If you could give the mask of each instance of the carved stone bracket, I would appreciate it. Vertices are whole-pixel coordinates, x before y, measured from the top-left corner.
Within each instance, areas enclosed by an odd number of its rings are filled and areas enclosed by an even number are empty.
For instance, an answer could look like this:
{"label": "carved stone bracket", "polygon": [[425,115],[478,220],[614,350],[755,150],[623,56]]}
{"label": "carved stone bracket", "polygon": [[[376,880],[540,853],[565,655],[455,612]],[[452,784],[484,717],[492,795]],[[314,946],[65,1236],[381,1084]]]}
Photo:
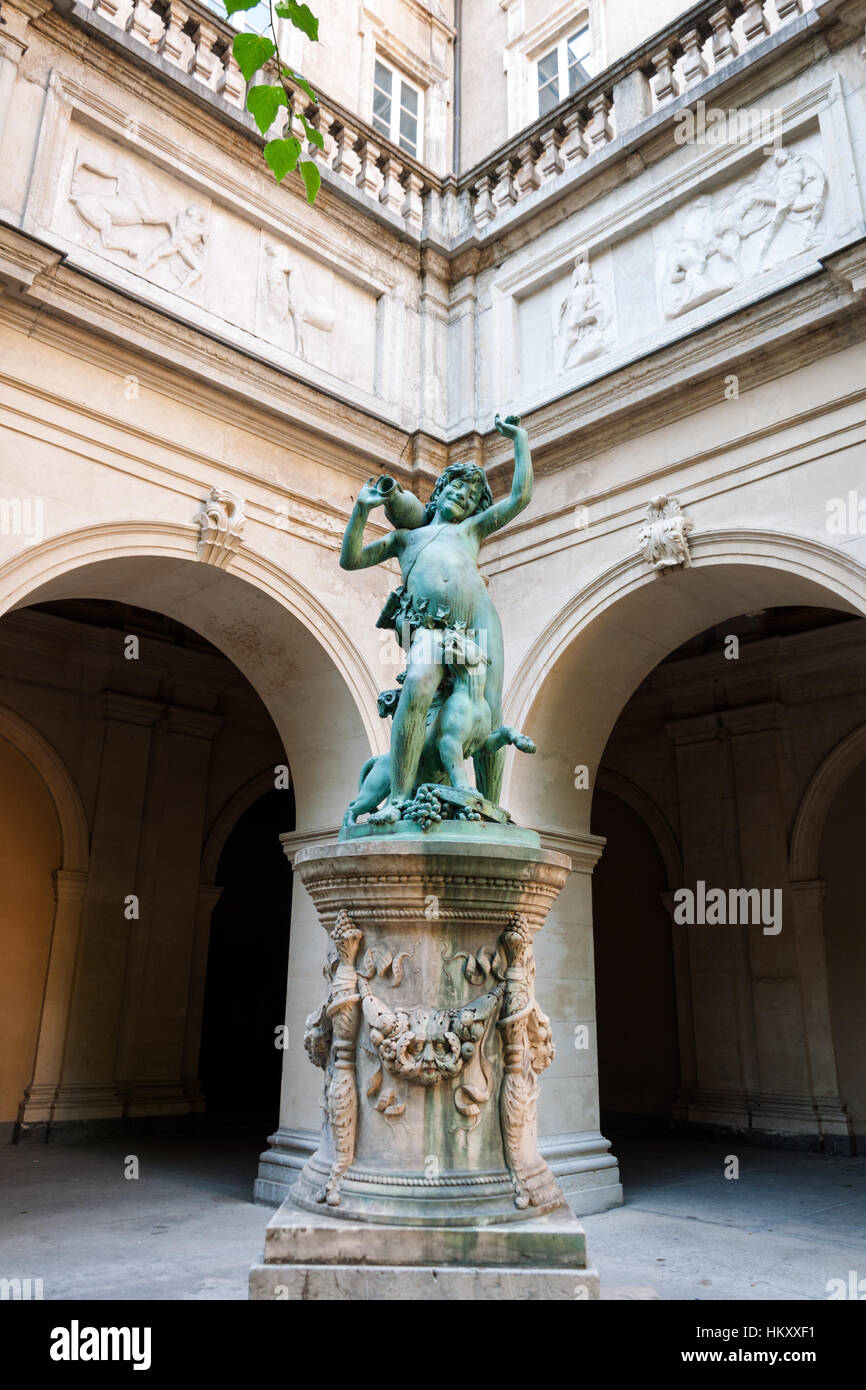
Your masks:
{"label": "carved stone bracket", "polygon": [[198,545],[198,557],[201,561],[223,568],[227,567],[241,542],[241,534],[246,521],[243,500],[229,491],[213,487],[195,519],[200,528],[200,537]]}
{"label": "carved stone bracket", "polygon": [[688,567],[692,564],[688,537],[694,526],[694,522],[683,515],[679,501],[675,498],[662,495],[652,499],[647,508],[647,520],[640,530],[638,540],[645,559],[659,574],[667,569]]}

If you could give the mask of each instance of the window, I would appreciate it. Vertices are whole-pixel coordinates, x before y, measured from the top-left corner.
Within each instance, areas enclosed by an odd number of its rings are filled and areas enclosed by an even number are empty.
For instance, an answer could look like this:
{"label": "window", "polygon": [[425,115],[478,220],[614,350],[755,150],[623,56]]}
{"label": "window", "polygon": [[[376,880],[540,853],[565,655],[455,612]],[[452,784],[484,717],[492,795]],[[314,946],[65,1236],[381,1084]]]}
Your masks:
{"label": "window", "polygon": [[375,62],[372,123],[374,128],[412,156],[420,159],[422,103],[422,92],[418,87],[378,58]]}
{"label": "window", "polygon": [[554,48],[537,61],[538,98],[538,114],[543,115],[569,94],[588,81],[592,74],[589,26],[587,25],[569,37],[565,38]]}

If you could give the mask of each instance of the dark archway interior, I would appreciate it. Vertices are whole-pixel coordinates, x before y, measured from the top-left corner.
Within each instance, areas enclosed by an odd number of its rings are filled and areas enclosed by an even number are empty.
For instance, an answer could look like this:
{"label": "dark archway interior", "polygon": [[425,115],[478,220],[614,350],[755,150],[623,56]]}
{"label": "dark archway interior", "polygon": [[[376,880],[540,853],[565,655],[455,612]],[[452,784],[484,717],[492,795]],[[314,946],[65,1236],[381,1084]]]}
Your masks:
{"label": "dark archway interior", "polygon": [[[806,1042],[796,1023],[802,983],[809,990],[808,967],[801,983],[786,866],[792,824],[809,779],[841,737],[866,721],[862,666],[866,666],[866,620],[822,608],[791,606],[758,610],[715,624],[678,647],[646,677],[623,709],[604,752],[592,809],[592,831],[608,840],[592,881],[601,1125],[607,1137],[679,1127],[684,1098],[703,1088],[791,1096],[804,1092]],[[822,837],[821,872],[825,887],[826,960],[830,1018],[841,1100],[854,1113],[848,1136],[830,1135],[816,1145],[831,1152],[860,1152],[866,1092],[862,1014],[853,1001],[864,970],[861,923],[864,886],[856,848],[866,830],[862,768],[839,794]],[[785,893],[784,931],[776,940],[750,927],[748,939],[737,927],[689,927],[677,937],[672,921],[672,892],[701,878],[725,888],[778,885]],[[668,825],[682,857],[683,885],[671,882],[654,829],[638,812],[642,797]],[[611,792],[617,784],[636,788],[635,806]],[[680,1048],[686,1037],[696,1038],[690,1062]],[[731,637],[739,639],[738,656],[724,656]],[[715,1009],[721,1021],[705,1024]]]}
{"label": "dark archway interior", "polygon": [[593,874],[593,915],[601,1118],[604,1132],[634,1128],[667,1128],[680,1080],[674,969],[669,914],[661,898],[667,886],[664,863],[651,834],[638,814],[616,796],[599,788],[594,797],[593,833],[604,834],[608,842]]}
{"label": "dark archway interior", "polygon": [[[2,699],[46,739],[71,777],[87,817],[91,858],[78,929],[74,976],[65,1002],[64,1052],[53,1114],[36,1120],[54,1140],[103,1122],[64,1105],[65,1087],[75,1099],[82,1075],[100,1096],[107,1121],[163,1129],[201,1117],[255,1122],[258,1145],[278,1116],[282,1054],[274,1045],[275,1028],[284,1021],[292,874],[277,835],[295,826],[294,789],[269,791],[240,816],[223,846],[217,877],[202,869],[202,853],[226,806],[287,760],[279,734],[258,692],[225,653],[195,630],[162,612],[106,599],[71,598],[37,604],[5,616],[0,635],[5,660]],[[9,1105],[10,1115],[30,1079],[49,946],[44,944],[30,995],[31,1034],[17,1050],[26,1056]],[[51,872],[60,857],[56,849],[50,862],[21,866],[25,874],[38,867],[43,881],[43,937],[50,942],[52,914]],[[21,792],[5,799],[5,829],[22,818]],[[209,922],[215,883],[225,888]],[[32,1129],[26,1116],[17,1133]]]}
{"label": "dark archway interior", "polygon": [[276,1031],[284,1021],[293,874],[278,838],[280,833],[294,829],[294,803],[290,792],[275,790],[262,796],[240,819],[226,842],[218,865],[217,881],[224,889],[212,915],[200,1058],[200,1075],[209,1117],[262,1123],[266,1130],[277,1125],[283,1052],[276,1044],[283,1036]]}

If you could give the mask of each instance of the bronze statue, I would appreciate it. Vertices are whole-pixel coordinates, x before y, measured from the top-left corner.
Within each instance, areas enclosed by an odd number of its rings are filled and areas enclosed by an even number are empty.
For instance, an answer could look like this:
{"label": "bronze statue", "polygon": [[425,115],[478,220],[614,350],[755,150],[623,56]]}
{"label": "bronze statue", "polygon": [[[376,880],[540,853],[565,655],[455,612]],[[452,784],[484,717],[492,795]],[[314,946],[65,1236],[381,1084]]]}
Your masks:
{"label": "bronze statue", "polygon": [[[504,655],[501,624],[477,564],[482,540],[514,519],[532,500],[532,468],[528,437],[518,418],[495,416],[496,429],[514,442],[515,463],[511,493],[495,503],[484,470],[471,464],[452,464],[442,472],[426,507],[390,479],[369,480],[360,490],[343,539],[340,562],[343,569],[360,569],[397,557],[403,582],[388,598],[377,625],[394,629],[408,658],[401,693],[388,706],[394,717],[387,788],[380,764],[373,784],[352,805],[347,820],[364,811],[378,787],[388,796],[383,807],[369,816],[373,824],[399,822],[421,786],[433,783],[468,792],[464,758],[473,757],[478,793],[496,808],[501,789],[505,744],[513,743],[527,753],[536,751],[530,739],[501,724]],[[363,545],[363,532],[369,512],[381,504],[396,526],[389,536]],[[456,796],[466,818],[478,819],[469,796]]]}

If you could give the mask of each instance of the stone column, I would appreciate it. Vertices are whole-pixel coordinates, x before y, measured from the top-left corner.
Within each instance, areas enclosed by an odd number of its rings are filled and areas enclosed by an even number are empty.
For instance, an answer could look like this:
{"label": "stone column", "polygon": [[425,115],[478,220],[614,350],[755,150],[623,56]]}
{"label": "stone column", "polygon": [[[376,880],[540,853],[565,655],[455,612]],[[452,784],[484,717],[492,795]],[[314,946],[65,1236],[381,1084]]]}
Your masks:
{"label": "stone column", "polygon": [[0,142],[1,144],[19,63],[28,46],[26,31],[31,20],[47,12],[52,7],[47,0],[5,0],[3,7],[3,24],[0,28]]}
{"label": "stone column", "polygon": [[60,1081],[79,935],[82,907],[88,879],[87,873],[58,869],[52,876],[55,900],[55,908],[50,951],[32,1080],[26,1090],[19,1121],[26,1124],[51,1123],[54,1103]]}
{"label": "stone column", "polygon": [[[788,877],[787,817],[783,794],[785,708],[775,700],[724,711],[720,720],[729,733],[736,792],[736,808],[742,879],[738,886],[783,891],[781,931],[770,936],[760,926],[728,928],[739,935],[750,972],[758,1073],[752,1105],[752,1123],[756,1129],[814,1134],[821,1131],[811,1084],[808,1051],[808,1028],[802,1000],[813,988],[810,974],[803,976],[798,944],[805,950],[808,966],[816,964],[807,937],[797,933],[792,917]],[[819,1054],[823,1045],[815,1035]],[[823,948],[822,933],[817,942]]]}
{"label": "stone column", "polygon": [[[253,1200],[272,1206],[282,1202],[308,1159],[317,1147],[321,1125],[321,1078],[310,1065],[303,1044],[306,1019],[317,1002],[322,990],[322,932],[313,903],[299,879],[295,876],[292,887],[291,929],[285,1018],[287,1035],[283,1056],[279,1127],[267,1140],[268,1148],[261,1154]],[[338,829],[320,831],[295,831],[280,836],[284,851],[292,864],[299,851],[311,844],[327,844],[336,841]]]}
{"label": "stone column", "polygon": [[551,1018],[557,1054],[542,1087],[539,1108],[539,1147],[578,1217],[607,1209],[624,1201],[617,1162],[600,1130],[592,904],[592,873],[603,851],[605,840],[600,836],[541,831],[542,847],[569,855],[573,870],[553,907],[537,943],[537,991]]}
{"label": "stone column", "polygon": [[452,263],[452,280],[449,309],[448,366],[446,399],[448,403],[448,429],[454,435],[474,431],[477,422],[476,377],[477,287],[476,278],[479,264],[478,252],[472,250],[459,257],[456,263]]}
{"label": "stone column", "polygon": [[840,1097],[830,1007],[824,920],[824,901],[825,885],[822,880],[794,881],[790,886],[792,925],[799,973],[810,1089],[818,1122],[826,1146],[834,1152],[852,1153],[851,1124]]}
{"label": "stone column", "polygon": [[432,248],[424,248],[421,253],[422,280],[419,299],[420,375],[421,411],[418,428],[434,433],[444,428],[446,407],[443,386],[447,371],[448,291],[448,262]]}
{"label": "stone column", "polygon": [[165,706],[158,702],[110,691],[102,696],[104,727],[91,846],[90,869],[61,1082],[55,1104],[54,1121],[120,1117],[124,1105],[116,1083],[116,1057],[124,1004],[120,984],[125,975],[127,956],[139,921],[127,915],[129,898],[137,896],[141,913],[141,886],[139,876],[139,849],[148,775],[152,727]]}
{"label": "stone column", "polygon": [[190,1105],[185,1078],[186,1026],[196,925],[196,905],[212,740],[221,720],[207,712],[171,705],[156,733],[139,854],[140,919],[132,925],[123,994],[122,1020],[117,1053],[117,1077],[124,1096],[127,1116],[189,1112]]}
{"label": "stone column", "polygon": [[203,1010],[212,915],[222,893],[222,885],[200,884],[196,897],[194,934],[190,966],[182,1067],[182,1082],[184,1093],[191,1102],[190,1109],[197,1111],[204,1109],[204,1099],[202,1095],[198,1071],[199,1067]]}
{"label": "stone column", "polygon": [[[718,925],[685,925],[693,1002],[695,1072],[693,1087],[686,1080],[673,1114],[684,1121],[749,1127],[749,1097],[758,1087],[758,1069],[750,970],[745,929]],[[681,719],[667,725],[675,750],[682,832],[684,886],[694,891],[698,881],[725,888],[742,882],[735,789],[728,741],[716,714],[702,714]]]}

